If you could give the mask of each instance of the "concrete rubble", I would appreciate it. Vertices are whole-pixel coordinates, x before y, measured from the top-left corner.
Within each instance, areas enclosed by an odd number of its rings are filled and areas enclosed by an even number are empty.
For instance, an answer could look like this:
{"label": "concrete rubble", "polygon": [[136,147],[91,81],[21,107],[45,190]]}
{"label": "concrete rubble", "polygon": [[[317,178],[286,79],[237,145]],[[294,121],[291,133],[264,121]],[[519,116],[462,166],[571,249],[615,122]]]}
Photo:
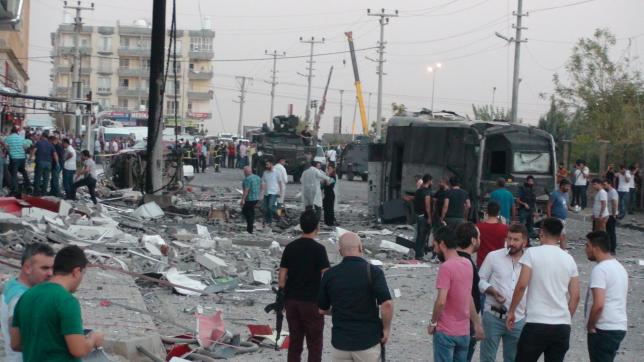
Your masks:
{"label": "concrete rubble", "polygon": [[[51,198],[31,198],[31,202],[16,200],[20,210],[0,210],[0,248],[5,253],[18,256],[25,244],[37,241],[51,243],[56,250],[70,243],[83,247],[93,266],[77,295],[83,307],[83,317],[89,329],[108,330],[105,351],[112,360],[145,361],[151,354],[160,359],[184,360],[184,355],[171,353],[174,347],[182,344],[168,336],[198,333],[195,316],[219,311],[226,322],[227,306],[251,306],[268,304],[274,296],[271,290],[277,283],[277,271],[284,245],[300,235],[297,200],[288,199],[280,222],[272,229],[259,226],[255,235],[247,234],[238,206],[239,190],[225,188],[223,192],[186,190],[166,195],[150,197],[132,189],[112,190],[101,188],[98,193],[102,198],[98,205],[91,204],[81,190],[81,201],[69,202]],[[359,230],[372,263],[382,266],[396,260],[413,258],[413,251],[395,243],[396,232],[364,224],[352,230]],[[224,333],[206,348],[199,341],[187,340],[193,353],[211,357],[230,358],[236,354],[255,351],[258,345],[240,340],[239,335],[247,332],[238,324],[227,324]],[[347,230],[322,226],[319,240],[327,248],[331,262],[340,262],[336,246],[338,237]],[[355,206],[340,204],[337,212],[355,212]],[[95,355],[88,360],[102,360],[103,355]],[[406,229],[402,236],[412,237]],[[367,220],[361,214],[355,220]],[[219,348],[232,343],[226,350]]]}

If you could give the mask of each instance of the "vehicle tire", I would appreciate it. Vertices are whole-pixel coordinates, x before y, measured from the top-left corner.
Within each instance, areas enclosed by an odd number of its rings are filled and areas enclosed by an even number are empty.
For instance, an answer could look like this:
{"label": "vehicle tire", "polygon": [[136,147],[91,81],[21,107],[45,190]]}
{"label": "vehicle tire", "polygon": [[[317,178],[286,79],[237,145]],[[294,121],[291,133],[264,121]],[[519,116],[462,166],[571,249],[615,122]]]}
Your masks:
{"label": "vehicle tire", "polygon": [[365,174],[361,175],[362,182],[363,181],[365,182],[368,181],[368,175],[366,174]]}

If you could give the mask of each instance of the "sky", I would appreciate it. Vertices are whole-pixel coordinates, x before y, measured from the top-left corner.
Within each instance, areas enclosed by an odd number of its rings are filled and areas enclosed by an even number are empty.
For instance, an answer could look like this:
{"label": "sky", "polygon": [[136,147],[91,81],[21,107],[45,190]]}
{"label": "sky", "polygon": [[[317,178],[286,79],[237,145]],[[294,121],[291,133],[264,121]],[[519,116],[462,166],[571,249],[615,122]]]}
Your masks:
{"label": "sky", "polygon": [[[315,46],[315,53],[339,53],[315,57],[312,99],[321,100],[330,67],[334,67],[327,99],[327,107],[321,122],[321,132],[332,132],[334,116],[340,116],[340,89],[344,90],[342,101],[343,133],[351,133],[355,122],[355,133],[361,132],[359,112],[355,112],[355,93],[354,78],[345,31],[353,31],[356,50],[376,47],[380,31],[377,17],[367,16],[367,8],[377,11],[384,8],[388,14],[398,10],[399,17],[392,17],[384,29],[386,42],[383,87],[383,117],[391,116],[391,103],[403,103],[412,111],[430,107],[434,82],[434,108],[472,116],[472,104],[483,105],[491,104],[508,109],[511,99],[514,46],[495,36],[495,31],[511,38],[518,0],[351,0],[304,1],[288,0],[177,0],[177,29],[198,29],[209,20],[216,34],[214,40],[213,117],[206,126],[210,134],[236,131],[239,114],[239,86],[234,76],[252,76],[244,110],[244,125],[259,126],[270,118],[270,81],[272,61],[264,51],[286,52],[286,58],[278,59],[275,115],[286,114],[289,104],[293,104],[295,114],[303,115],[306,101],[307,79],[297,73],[305,73],[310,46],[300,42],[300,37],[326,40]],[[596,28],[609,28],[618,39],[613,56],[641,57],[644,50],[644,0],[523,0],[523,7],[529,14],[524,20],[526,42],[521,45],[518,117],[526,124],[535,124],[549,107],[548,97],[553,91],[552,74],[561,73],[565,81],[565,65],[577,40],[582,37],[591,37]],[[29,94],[48,95],[50,88],[50,35],[64,19],[62,0],[31,0],[29,63]],[[95,0],[95,11],[82,13],[86,25],[132,24],[137,19],[151,20],[152,0]],[[377,64],[366,58],[377,59],[376,48],[356,52],[369,123],[376,119],[378,78],[376,72]],[[427,68],[438,63],[443,66],[436,72],[429,73]],[[167,26],[169,27],[172,0],[168,0]],[[641,68],[641,62],[636,61],[633,66]]]}

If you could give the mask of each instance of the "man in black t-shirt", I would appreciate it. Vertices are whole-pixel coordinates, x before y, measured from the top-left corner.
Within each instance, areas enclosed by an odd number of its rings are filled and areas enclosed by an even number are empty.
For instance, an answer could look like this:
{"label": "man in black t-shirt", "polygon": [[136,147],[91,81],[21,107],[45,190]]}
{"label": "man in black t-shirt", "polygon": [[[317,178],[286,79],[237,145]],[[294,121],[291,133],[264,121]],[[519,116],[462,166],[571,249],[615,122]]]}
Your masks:
{"label": "man in black t-shirt", "polygon": [[380,361],[382,347],[387,343],[390,334],[393,315],[393,304],[383,271],[362,258],[362,244],[358,235],[350,231],[341,236],[338,244],[340,253],[343,257],[343,261],[325,273],[322,279],[318,300],[318,304],[321,313],[332,315],[332,332],[331,343],[333,347],[330,358],[334,361],[354,361],[375,362]]}
{"label": "man in black t-shirt", "polygon": [[466,220],[469,213],[470,205],[470,201],[468,193],[460,188],[460,181],[458,177],[454,176],[449,179],[450,189],[446,194],[446,198],[442,208],[441,219],[441,224],[446,224],[455,227],[462,223]]}
{"label": "man in black t-shirt", "polygon": [[416,219],[416,229],[415,252],[415,256],[416,260],[422,260],[430,231],[432,222],[431,215],[432,202],[431,193],[432,178],[429,174],[425,174],[422,178],[422,185],[416,190],[414,200],[414,207]]}
{"label": "man in black t-shirt", "polygon": [[316,302],[322,274],[330,267],[325,247],[314,240],[319,230],[319,219],[314,210],[307,210],[300,216],[300,225],[303,234],[300,238],[292,241],[285,247],[280,264],[279,275],[279,288],[276,304],[285,306],[290,335],[290,342],[288,352],[288,362],[300,361],[304,340],[306,336],[309,362],[321,362],[323,340],[324,316],[319,313]]}

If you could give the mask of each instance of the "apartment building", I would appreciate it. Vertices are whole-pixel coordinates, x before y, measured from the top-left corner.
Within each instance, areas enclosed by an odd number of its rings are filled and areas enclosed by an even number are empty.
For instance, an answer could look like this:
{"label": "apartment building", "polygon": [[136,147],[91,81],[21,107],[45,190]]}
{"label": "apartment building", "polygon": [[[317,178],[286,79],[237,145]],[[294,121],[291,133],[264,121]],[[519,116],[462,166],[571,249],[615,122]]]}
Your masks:
{"label": "apartment building", "polygon": [[[87,95],[91,91],[92,99],[100,104],[103,115],[128,125],[146,125],[149,88],[151,25],[144,21],[140,20],[131,25],[125,26],[117,22],[117,26],[83,26],[79,40],[81,59],[81,72],[82,94]],[[171,58],[164,100],[164,121],[168,127],[174,126],[176,113],[176,121],[181,126],[193,130],[202,130],[206,121],[212,117],[212,84],[213,72],[212,68],[214,31],[207,29],[200,30],[177,30],[177,87],[176,91]],[[57,97],[72,97],[74,39],[74,30],[72,24],[63,24],[51,35],[52,53],[52,65],[51,78],[53,86],[50,95]],[[170,38],[166,39],[166,53]]]}
{"label": "apartment building", "polygon": [[[6,87],[22,93],[27,93],[28,71],[29,24],[30,4],[30,0],[25,0],[22,4],[22,12],[20,20],[17,26],[0,27],[0,84]],[[10,128],[13,124],[21,125],[24,119],[24,108],[21,107],[23,101],[19,99],[10,100],[0,99],[3,104],[0,108],[0,131],[4,131]],[[0,1],[0,17],[6,17],[16,5],[16,1]]]}

